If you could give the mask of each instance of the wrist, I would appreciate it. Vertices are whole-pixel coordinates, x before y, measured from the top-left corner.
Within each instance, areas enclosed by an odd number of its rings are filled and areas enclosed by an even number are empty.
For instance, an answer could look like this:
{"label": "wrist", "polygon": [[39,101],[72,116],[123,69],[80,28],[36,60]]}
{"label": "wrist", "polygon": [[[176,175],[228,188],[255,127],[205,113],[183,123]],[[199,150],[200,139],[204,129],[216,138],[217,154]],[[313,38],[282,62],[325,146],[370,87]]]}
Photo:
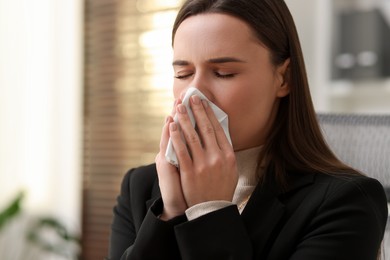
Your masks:
{"label": "wrist", "polygon": [[184,214],[184,210],[183,212],[170,212],[164,209],[162,213],[157,216],[157,218],[158,218],[164,221],[168,221],[174,218]]}

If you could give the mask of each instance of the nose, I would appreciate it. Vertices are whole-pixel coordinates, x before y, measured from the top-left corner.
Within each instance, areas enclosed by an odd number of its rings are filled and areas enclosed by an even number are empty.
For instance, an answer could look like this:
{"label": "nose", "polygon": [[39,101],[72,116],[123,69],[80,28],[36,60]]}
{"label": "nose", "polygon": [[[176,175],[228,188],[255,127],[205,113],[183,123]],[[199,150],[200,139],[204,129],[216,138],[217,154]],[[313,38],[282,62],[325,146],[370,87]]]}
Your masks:
{"label": "nose", "polygon": [[206,76],[202,75],[199,73],[197,73],[194,77],[192,81],[182,90],[180,94],[180,98],[183,99],[185,94],[188,89],[188,88],[193,87],[197,89],[202,93],[211,101],[213,100],[212,89],[212,82],[209,80],[208,80]]}

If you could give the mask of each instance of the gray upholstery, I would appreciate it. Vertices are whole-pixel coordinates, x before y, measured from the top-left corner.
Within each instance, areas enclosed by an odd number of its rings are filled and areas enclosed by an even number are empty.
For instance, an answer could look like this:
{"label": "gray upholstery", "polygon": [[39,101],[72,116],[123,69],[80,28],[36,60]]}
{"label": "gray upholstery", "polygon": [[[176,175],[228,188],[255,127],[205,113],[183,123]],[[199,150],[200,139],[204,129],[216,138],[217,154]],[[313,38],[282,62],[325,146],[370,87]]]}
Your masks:
{"label": "gray upholstery", "polygon": [[[331,148],[340,159],[347,164],[359,170],[368,176],[375,178],[381,182],[385,188],[388,201],[390,201],[390,115],[370,115],[348,114],[317,114],[319,122],[324,134],[326,140]],[[381,260],[390,260],[390,218],[389,216],[381,250]]]}
{"label": "gray upholstery", "polygon": [[369,176],[378,179],[386,188],[390,188],[390,115],[370,115],[348,114],[318,114],[318,118],[326,140],[334,152],[342,161]]}

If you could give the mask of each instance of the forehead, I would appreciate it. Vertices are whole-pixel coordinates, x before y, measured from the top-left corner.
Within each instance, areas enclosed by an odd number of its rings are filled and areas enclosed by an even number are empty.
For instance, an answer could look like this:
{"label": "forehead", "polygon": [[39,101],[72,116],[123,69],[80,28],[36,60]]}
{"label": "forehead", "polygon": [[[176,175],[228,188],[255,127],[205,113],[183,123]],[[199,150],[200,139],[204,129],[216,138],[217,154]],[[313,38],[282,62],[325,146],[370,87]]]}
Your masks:
{"label": "forehead", "polygon": [[211,52],[215,51],[222,52],[243,51],[253,45],[259,46],[260,44],[253,31],[249,25],[240,19],[230,15],[217,13],[206,13],[192,16],[184,20],[177,29],[174,39],[174,45],[173,43],[174,52],[177,53],[199,50],[205,51],[206,50]]}

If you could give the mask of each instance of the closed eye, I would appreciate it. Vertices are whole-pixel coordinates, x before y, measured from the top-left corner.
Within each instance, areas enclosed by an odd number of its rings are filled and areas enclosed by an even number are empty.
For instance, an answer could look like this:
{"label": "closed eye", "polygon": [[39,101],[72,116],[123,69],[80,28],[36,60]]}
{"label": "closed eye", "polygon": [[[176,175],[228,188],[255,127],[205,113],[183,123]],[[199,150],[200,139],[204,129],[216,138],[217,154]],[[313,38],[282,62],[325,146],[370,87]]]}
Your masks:
{"label": "closed eye", "polygon": [[233,73],[230,73],[226,74],[217,72],[214,72],[215,75],[220,78],[232,78],[237,74]]}
{"label": "closed eye", "polygon": [[185,79],[190,77],[194,74],[192,72],[191,74],[179,75],[177,75],[173,76],[177,79]]}

